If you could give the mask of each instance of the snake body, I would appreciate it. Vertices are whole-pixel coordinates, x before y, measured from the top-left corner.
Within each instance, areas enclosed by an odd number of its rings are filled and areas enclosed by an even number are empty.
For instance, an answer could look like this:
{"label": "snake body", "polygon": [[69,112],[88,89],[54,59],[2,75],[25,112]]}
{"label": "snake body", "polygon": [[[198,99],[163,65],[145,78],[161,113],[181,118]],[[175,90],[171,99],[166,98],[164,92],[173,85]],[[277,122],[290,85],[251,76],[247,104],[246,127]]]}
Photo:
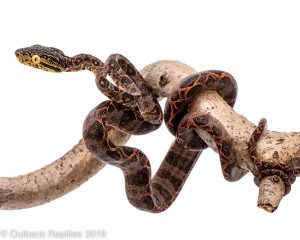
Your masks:
{"label": "snake body", "polygon": [[[21,63],[47,71],[64,72],[87,70],[92,71],[96,77],[96,84],[99,90],[111,99],[100,104],[89,113],[84,123],[83,130],[83,136],[86,146],[93,155],[107,163],[118,167],[124,172],[126,193],[130,203],[139,209],[152,212],[160,212],[165,210],[174,202],[196,161],[202,152],[202,148],[192,152],[186,149],[175,140],[169,150],[157,172],[151,180],[151,165],[145,154],[138,149],[126,146],[116,146],[110,139],[108,132],[109,128],[116,128],[126,133],[138,135],[148,133],[155,130],[161,125],[163,117],[161,109],[157,100],[158,96],[157,90],[148,86],[134,66],[123,56],[119,54],[110,55],[105,64],[100,60],[88,54],[80,54],[73,57],[65,56],[62,50],[35,45],[34,46],[17,50],[16,54]],[[117,85],[115,85],[106,78],[108,73]]]}
{"label": "snake body", "polygon": [[179,86],[173,92],[166,105],[165,112],[165,121],[168,128],[173,135],[177,135],[178,141],[186,147],[190,149],[198,149],[205,145],[203,141],[196,132],[197,128],[203,130],[213,138],[216,144],[219,153],[223,175],[226,180],[231,181],[237,181],[248,172],[238,167],[235,158],[234,152],[232,146],[232,140],[229,135],[219,121],[208,114],[204,115],[198,114],[195,116],[186,115],[187,106],[197,94],[201,94],[201,91],[208,90],[212,90],[218,92],[230,106],[234,106],[237,94],[237,85],[233,76],[226,72],[214,70],[215,71],[204,71],[187,77],[179,83]]}
{"label": "snake body", "polygon": [[88,149],[99,158],[112,165],[119,167],[123,172],[125,179],[125,185],[127,197],[130,203],[139,209],[152,212],[160,212],[168,208],[173,202],[177,196],[201,152],[191,152],[182,148],[175,140],[154,177],[151,180],[151,168],[149,160],[143,152],[136,148],[125,146],[117,146],[112,143],[107,135],[108,127],[112,121],[119,124],[118,128],[129,133],[140,134],[148,132],[148,129],[142,127],[143,121],[140,117],[135,117],[132,110],[112,101],[106,101],[99,105],[89,113],[84,123],[83,137]]}
{"label": "snake body", "polygon": [[[236,181],[245,175],[246,171],[239,168],[236,163],[232,146],[232,141],[226,131],[218,121],[208,114],[204,115],[191,116],[186,113],[187,106],[194,96],[205,90],[213,90],[218,92],[230,106],[234,105],[237,93],[237,87],[235,79],[228,73],[221,71],[210,71],[202,72],[189,76],[179,83],[170,96],[167,101],[164,118],[167,126],[171,133],[177,136],[155,175],[151,179],[151,168],[149,160],[141,150],[126,146],[117,146],[111,140],[108,133],[109,128],[115,128],[126,133],[136,135],[145,134],[155,130],[161,125],[163,117],[162,111],[158,102],[157,98],[161,97],[158,90],[148,85],[130,61],[120,54],[112,54],[105,63],[93,56],[86,54],[80,54],[73,57],[68,57],[59,49],[34,45],[34,46],[17,50],[16,54],[21,63],[47,71],[60,72],[71,72],[85,70],[92,71],[96,77],[96,84],[99,90],[111,100],[100,103],[89,113],[83,125],[83,137],[87,148],[94,156],[111,165],[116,166],[122,170],[125,178],[125,186],[127,197],[130,203],[139,209],[152,212],[160,212],[165,210],[174,202],[193,167],[206,145],[196,132],[199,128],[212,136],[218,148],[224,177],[230,181]],[[113,79],[115,85],[107,79],[107,73]]]}
{"label": "snake body", "polygon": [[[139,91],[143,93],[137,101],[137,107],[127,106],[115,100],[106,101],[100,104],[89,113],[83,125],[83,135],[87,148],[97,157],[110,164],[118,167],[122,170],[125,178],[125,187],[127,197],[130,203],[139,209],[152,212],[160,212],[166,210],[175,200],[202,150],[200,150],[191,154],[175,141],[172,145],[170,150],[167,154],[157,172],[151,180],[151,168],[150,163],[146,155],[138,149],[126,146],[118,146],[114,145],[107,134],[109,127],[113,127],[130,134],[145,134],[155,130],[160,126],[162,118],[162,113],[155,97],[158,111],[149,113],[149,107],[145,99],[152,95],[150,87],[143,85],[144,81],[140,75],[138,78],[131,78],[133,83],[140,81]],[[120,61],[113,61],[112,65],[110,59],[115,59],[110,57],[106,64],[113,70],[108,71],[113,78],[123,80],[121,76],[128,75],[133,72],[138,72],[132,64],[124,57],[119,55],[118,58],[123,59],[124,65],[120,67]],[[156,120],[158,124],[147,120],[144,116],[152,120]],[[123,87],[126,88],[126,84],[122,81]],[[148,102],[152,103],[153,99]],[[142,104],[142,112],[140,109]],[[143,109],[145,114],[142,114]]]}
{"label": "snake body", "polygon": [[[138,106],[140,112],[144,117],[146,119],[156,124],[162,124],[161,114],[156,113],[161,111],[157,100],[150,90],[149,86],[146,86],[141,76],[134,66],[124,57],[119,54],[114,54],[110,55],[105,64],[97,58],[88,54],[80,54],[73,57],[66,56],[61,50],[51,47],[46,47],[39,45],[33,45],[33,46],[16,50],[15,54],[20,62],[26,65],[46,71],[53,72],[73,72],[77,71],[88,70],[94,73],[96,77],[96,85],[101,92],[113,101],[123,104],[125,106],[134,107]],[[109,81],[106,77],[109,72],[111,78],[115,81],[116,85]],[[158,115],[160,118],[156,119]]]}
{"label": "snake body", "polygon": [[261,179],[267,176],[280,176],[283,181],[285,185],[285,196],[291,191],[291,185],[295,182],[298,172],[294,171],[287,166],[276,162],[265,162],[261,161],[258,155],[256,148],[259,141],[261,137],[267,128],[267,120],[264,118],[262,118],[253,132],[250,138],[248,145],[248,149],[251,161],[258,167],[258,174],[254,178],[255,185],[259,185]]}

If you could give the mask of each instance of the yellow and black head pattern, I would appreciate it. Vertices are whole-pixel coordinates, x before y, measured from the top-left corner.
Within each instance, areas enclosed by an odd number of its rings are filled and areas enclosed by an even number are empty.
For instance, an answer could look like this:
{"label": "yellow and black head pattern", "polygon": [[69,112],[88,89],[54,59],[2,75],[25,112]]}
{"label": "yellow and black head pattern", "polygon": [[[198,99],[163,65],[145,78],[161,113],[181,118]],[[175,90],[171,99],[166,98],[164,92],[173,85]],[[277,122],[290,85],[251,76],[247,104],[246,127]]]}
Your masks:
{"label": "yellow and black head pattern", "polygon": [[62,72],[67,70],[69,62],[69,58],[60,50],[52,47],[47,47],[39,45],[32,45],[34,46],[19,49],[15,52],[17,59],[23,64],[36,68],[46,71],[53,72]]}

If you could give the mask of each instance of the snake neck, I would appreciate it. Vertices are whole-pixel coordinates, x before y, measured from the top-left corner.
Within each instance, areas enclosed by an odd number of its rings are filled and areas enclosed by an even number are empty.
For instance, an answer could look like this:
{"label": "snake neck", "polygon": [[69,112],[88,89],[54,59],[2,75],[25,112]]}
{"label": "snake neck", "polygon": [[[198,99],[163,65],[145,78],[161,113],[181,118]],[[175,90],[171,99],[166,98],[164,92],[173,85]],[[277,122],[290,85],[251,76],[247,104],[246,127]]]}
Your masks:
{"label": "snake neck", "polygon": [[68,64],[68,68],[64,71],[69,72],[74,72],[84,70],[88,70],[92,72],[96,75],[98,75],[105,67],[105,65],[102,61],[95,57],[91,55],[85,54],[80,54],[73,57],[67,57]]}

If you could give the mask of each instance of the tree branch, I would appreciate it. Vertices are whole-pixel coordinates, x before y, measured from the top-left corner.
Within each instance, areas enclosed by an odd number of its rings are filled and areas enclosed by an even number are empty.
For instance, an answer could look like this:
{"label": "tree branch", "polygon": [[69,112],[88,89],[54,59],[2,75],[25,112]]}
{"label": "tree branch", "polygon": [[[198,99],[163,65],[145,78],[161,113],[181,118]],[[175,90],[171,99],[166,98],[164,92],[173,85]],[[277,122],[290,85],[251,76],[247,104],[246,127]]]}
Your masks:
{"label": "tree branch", "polygon": [[[248,151],[248,142],[256,126],[244,117],[236,113],[216,92],[210,91],[204,91],[194,100],[189,109],[189,114],[193,115],[198,114],[206,114],[210,112],[211,116],[219,120],[233,140],[233,148],[238,166],[253,173],[254,176],[259,176],[259,168],[251,160]],[[258,158],[263,162],[270,166],[278,165],[278,164],[292,172],[298,176],[300,167],[299,163],[300,155],[300,132],[284,133],[266,130],[261,137],[257,145]],[[275,175],[278,181],[270,181],[274,178],[265,177],[260,180],[259,187],[260,188],[258,202],[259,207],[271,212],[275,211],[281,199],[285,193],[285,186],[280,176]],[[198,133],[207,144],[210,147],[216,152],[218,151],[211,136],[202,131],[198,131]]]}
{"label": "tree branch", "polygon": [[268,176],[262,179],[259,184],[259,188],[258,207],[259,207],[269,212],[274,212],[277,208],[283,196],[285,191],[285,187],[284,183],[281,178],[276,175],[274,176]]}
{"label": "tree branch", "polygon": [[[104,163],[94,158],[86,148],[83,139],[76,145],[61,158],[38,170],[27,174],[15,177],[0,177],[0,209],[20,209],[27,208],[43,204],[53,200],[73,190],[93,176],[105,166]],[[115,143],[122,145],[129,139],[129,136],[116,130],[111,130],[111,136]]]}

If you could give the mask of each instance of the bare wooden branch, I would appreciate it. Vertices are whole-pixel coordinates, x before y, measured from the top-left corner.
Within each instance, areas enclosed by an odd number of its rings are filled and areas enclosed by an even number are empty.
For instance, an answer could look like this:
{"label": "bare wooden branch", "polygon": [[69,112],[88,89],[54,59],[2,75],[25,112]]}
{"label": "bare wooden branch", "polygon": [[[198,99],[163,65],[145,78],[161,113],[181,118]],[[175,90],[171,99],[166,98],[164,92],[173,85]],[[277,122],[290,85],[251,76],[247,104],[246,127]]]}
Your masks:
{"label": "bare wooden branch", "polygon": [[274,212],[277,208],[283,196],[285,191],[285,187],[284,183],[280,177],[276,175],[272,176],[268,176],[262,179],[259,184],[259,188],[258,207],[259,207],[269,212]]}
{"label": "bare wooden branch", "polygon": [[[72,148],[72,149],[59,159],[48,165],[36,171],[23,175],[15,177],[0,177],[0,209],[19,209],[32,207],[49,202],[71,191],[79,186],[93,176],[105,166],[104,163],[94,158],[86,148],[82,139],[80,142]],[[111,137],[115,143],[122,145],[129,139],[129,135],[123,133],[115,130],[110,130]]]}

